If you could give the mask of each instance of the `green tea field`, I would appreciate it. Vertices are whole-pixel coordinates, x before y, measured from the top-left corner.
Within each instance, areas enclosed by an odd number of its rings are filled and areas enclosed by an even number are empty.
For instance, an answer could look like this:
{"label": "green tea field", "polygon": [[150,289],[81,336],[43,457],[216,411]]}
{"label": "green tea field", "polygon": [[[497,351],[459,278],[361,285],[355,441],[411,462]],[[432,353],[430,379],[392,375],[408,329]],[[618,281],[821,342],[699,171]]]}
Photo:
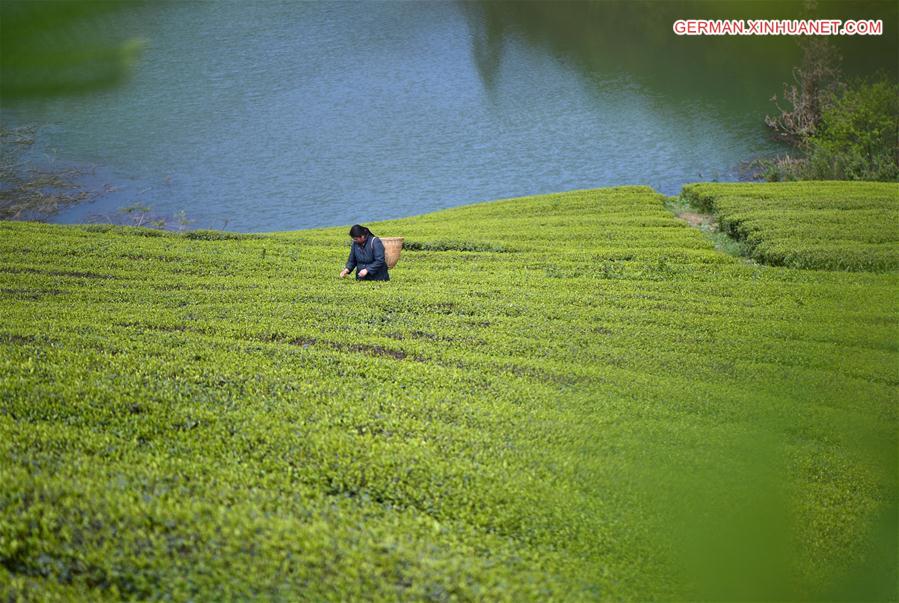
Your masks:
{"label": "green tea field", "polygon": [[702,208],[716,213],[723,228],[735,238],[746,241],[750,247],[752,257],[765,264],[807,268],[862,271],[899,271],[899,190],[895,184],[876,182],[835,182],[792,182],[761,184],[708,183],[689,185],[684,188],[684,196]]}
{"label": "green tea field", "polygon": [[[712,201],[724,222],[743,212],[760,249],[796,243],[800,252],[770,266],[719,253],[702,233],[673,216],[652,188],[636,186],[580,191],[475,204],[410,218],[367,224],[377,236],[404,236],[406,245],[388,283],[337,279],[349,249],[348,227],[249,235],[208,231],[179,233],[118,226],[0,222],[0,600],[10,600],[485,600],[896,600],[899,328],[896,216],[898,187],[824,183],[807,195],[762,185],[698,185],[689,192]],[[759,208],[795,202],[779,211],[800,214],[811,198],[833,202],[782,227],[766,226]],[[845,214],[851,226],[845,239],[830,234]],[[809,241],[810,228],[837,245]],[[843,213],[839,200],[867,207]],[[723,199],[755,199],[741,209]]]}

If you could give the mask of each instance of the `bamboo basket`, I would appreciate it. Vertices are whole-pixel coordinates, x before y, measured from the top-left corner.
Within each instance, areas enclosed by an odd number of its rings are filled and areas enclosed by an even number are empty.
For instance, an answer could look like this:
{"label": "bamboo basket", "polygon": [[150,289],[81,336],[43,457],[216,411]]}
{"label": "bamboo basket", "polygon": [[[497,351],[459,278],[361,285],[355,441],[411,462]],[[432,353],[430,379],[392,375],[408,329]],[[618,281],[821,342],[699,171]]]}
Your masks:
{"label": "bamboo basket", "polygon": [[385,258],[388,268],[390,269],[394,268],[399,259],[404,239],[403,237],[379,237],[385,248]]}

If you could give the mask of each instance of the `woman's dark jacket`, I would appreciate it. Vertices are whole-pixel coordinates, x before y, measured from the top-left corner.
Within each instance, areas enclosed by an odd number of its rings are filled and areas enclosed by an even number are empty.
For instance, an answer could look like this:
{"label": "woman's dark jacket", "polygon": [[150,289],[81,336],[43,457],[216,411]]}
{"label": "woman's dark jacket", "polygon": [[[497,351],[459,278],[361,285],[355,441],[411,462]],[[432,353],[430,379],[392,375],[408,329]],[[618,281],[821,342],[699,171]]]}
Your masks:
{"label": "woman's dark jacket", "polygon": [[353,241],[346,267],[351,272],[356,267],[358,280],[358,272],[365,268],[369,271],[363,280],[389,280],[389,275],[386,263],[384,245],[377,236],[369,236],[361,246]]}

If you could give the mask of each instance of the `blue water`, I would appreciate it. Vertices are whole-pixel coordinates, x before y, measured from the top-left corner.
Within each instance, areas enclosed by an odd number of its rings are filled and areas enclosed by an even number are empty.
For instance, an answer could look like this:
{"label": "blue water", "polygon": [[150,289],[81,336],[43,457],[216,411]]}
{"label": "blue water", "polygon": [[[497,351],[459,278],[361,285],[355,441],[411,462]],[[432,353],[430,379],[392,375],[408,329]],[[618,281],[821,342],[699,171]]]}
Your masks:
{"label": "blue water", "polygon": [[117,190],[56,214],[50,221],[62,223],[106,221],[124,206],[140,203],[167,217],[183,211],[192,227],[257,232],[370,222],[490,199],[623,184],[645,184],[672,195],[687,181],[736,179],[739,161],[777,150],[760,124],[775,86],[727,95],[665,90],[653,75],[617,67],[613,56],[604,68],[585,68],[574,56],[534,42],[511,26],[488,38],[476,10],[453,2],[345,3],[254,2],[193,2],[147,6],[120,16],[123,33],[143,36],[148,45],[130,78],[114,88],[85,95],[26,102],[5,108],[7,122],[40,124],[39,150],[57,164],[92,168],[82,183],[98,191],[109,184]]}

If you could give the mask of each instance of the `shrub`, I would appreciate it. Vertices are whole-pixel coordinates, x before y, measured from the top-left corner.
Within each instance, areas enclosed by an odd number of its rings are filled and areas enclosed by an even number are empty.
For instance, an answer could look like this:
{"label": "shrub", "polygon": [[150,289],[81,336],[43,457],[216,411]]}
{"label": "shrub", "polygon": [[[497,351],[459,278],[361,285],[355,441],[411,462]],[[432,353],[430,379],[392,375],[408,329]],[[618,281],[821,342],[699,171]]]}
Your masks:
{"label": "shrub", "polygon": [[847,90],[845,94],[826,109],[822,116],[820,128],[807,140],[808,154],[806,174],[809,179],[834,179],[894,181],[899,179],[899,85],[880,82],[861,84]]}
{"label": "shrub", "polygon": [[770,181],[809,180],[863,180],[896,181],[899,177],[899,85],[883,76],[876,82],[859,81],[850,86],[839,80],[839,57],[831,43],[825,39],[810,39],[803,42],[803,64],[794,70],[794,84],[784,86],[783,99],[790,105],[785,109],[778,106],[779,114],[765,117],[765,121],[776,137],[793,145],[797,152],[779,157],[751,161],[748,166],[753,175]]}

